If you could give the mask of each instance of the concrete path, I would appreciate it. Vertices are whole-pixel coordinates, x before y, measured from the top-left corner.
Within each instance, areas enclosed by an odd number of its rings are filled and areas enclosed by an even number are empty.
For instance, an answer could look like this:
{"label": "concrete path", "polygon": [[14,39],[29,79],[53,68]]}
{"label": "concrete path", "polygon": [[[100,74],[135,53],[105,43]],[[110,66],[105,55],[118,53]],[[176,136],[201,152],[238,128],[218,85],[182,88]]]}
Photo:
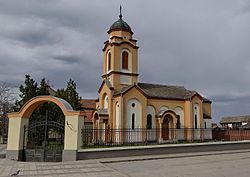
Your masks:
{"label": "concrete path", "polygon": [[[216,151],[193,153],[187,153],[175,154],[139,156],[130,157],[89,160],[85,160],[73,162],[48,163],[42,162],[18,162],[1,158],[0,159],[0,177],[6,177],[20,170],[20,174],[17,176],[25,176],[29,177],[33,176],[50,177],[111,177],[152,177],[201,177],[249,177],[250,171],[249,165],[250,163],[250,149],[246,150],[222,151]],[[1,152],[4,152],[6,147],[0,146]]]}

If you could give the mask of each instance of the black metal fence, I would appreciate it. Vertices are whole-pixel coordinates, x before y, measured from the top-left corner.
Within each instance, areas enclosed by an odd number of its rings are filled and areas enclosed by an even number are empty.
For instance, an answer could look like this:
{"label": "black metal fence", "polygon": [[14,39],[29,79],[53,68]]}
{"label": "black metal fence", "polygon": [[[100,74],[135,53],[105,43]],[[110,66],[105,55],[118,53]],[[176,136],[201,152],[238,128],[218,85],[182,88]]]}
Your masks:
{"label": "black metal fence", "polygon": [[203,141],[207,140],[212,139],[212,129],[192,129],[188,128],[176,129],[165,129],[165,130],[157,128],[150,129],[140,128],[135,129],[82,129],[82,140],[83,148],[94,148],[118,146],[128,146],[145,145],[163,143],[171,143],[197,141]]}

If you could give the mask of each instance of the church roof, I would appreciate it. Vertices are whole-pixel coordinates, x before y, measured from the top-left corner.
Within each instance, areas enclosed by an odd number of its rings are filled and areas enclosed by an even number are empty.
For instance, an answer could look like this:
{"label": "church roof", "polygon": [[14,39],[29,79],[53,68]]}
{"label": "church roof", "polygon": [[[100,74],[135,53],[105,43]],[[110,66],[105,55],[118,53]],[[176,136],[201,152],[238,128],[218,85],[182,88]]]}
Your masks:
{"label": "church roof", "polygon": [[[131,85],[127,87],[125,87],[120,90],[115,92],[114,95],[117,96],[125,93],[134,87],[136,87],[146,96],[151,98],[166,99],[170,99],[183,100],[192,98],[193,96],[197,94],[200,96],[196,91],[188,90],[184,87],[182,86],[164,85],[157,84],[143,83],[136,83],[138,84]],[[206,102],[210,102],[211,104],[211,101],[206,98],[201,97],[203,98],[201,99]]]}
{"label": "church roof", "polygon": [[191,91],[186,89],[182,86],[181,86],[163,85],[146,83],[138,83],[138,85],[147,96],[157,98],[175,99],[185,99],[190,98],[196,94],[196,92],[195,91]]}

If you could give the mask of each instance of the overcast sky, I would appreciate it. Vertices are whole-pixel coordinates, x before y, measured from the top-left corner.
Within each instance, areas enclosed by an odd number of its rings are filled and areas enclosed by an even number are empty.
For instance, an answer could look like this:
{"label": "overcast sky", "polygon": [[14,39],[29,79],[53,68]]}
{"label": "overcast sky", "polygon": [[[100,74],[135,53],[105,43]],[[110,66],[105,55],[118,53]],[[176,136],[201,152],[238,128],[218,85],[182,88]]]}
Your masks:
{"label": "overcast sky", "polygon": [[182,85],[189,89],[198,91],[202,95],[213,101],[212,107],[214,121],[217,122],[222,116],[250,114],[250,0],[159,0],[155,1],[135,0],[54,0],[44,0],[40,1],[28,0],[1,0],[0,5],[0,80],[18,86],[23,83],[25,74],[30,74],[38,83],[43,76],[56,88],[64,88],[70,77],[77,82],[79,92],[83,98],[97,98],[97,91],[101,83],[102,65],[102,55],[103,42],[107,40],[107,29],[118,19],[120,3],[123,7],[123,18],[130,26],[134,33],[134,38],[138,39],[139,53],[139,65],[140,81],[145,82],[178,85]]}

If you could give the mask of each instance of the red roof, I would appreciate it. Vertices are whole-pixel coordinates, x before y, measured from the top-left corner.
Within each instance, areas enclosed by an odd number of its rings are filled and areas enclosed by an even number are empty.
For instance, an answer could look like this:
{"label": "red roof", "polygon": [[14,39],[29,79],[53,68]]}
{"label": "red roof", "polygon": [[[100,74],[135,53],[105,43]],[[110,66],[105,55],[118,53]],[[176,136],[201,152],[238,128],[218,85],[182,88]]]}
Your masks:
{"label": "red roof", "polygon": [[80,100],[81,106],[83,109],[95,109],[96,107],[96,100],[90,99],[82,99]]}
{"label": "red roof", "polygon": [[81,101],[80,99],[81,107],[84,111],[85,111],[86,115],[85,121],[83,122],[88,123],[92,123],[92,117],[94,110],[95,112],[96,106],[96,100],[90,99],[82,99]]}

